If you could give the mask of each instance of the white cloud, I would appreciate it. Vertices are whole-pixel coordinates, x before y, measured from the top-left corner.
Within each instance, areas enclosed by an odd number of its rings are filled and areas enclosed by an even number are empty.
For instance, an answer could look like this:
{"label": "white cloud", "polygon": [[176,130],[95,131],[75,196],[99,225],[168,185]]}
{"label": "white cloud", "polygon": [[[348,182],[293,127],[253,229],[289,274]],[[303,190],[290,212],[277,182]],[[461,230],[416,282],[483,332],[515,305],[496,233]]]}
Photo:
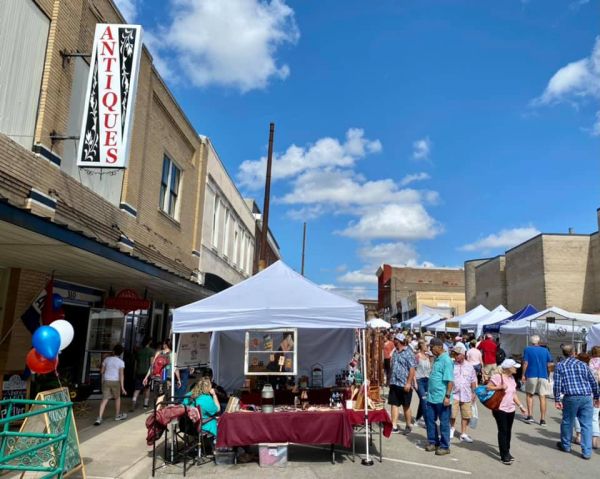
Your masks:
{"label": "white cloud", "polygon": [[414,182],[427,180],[431,178],[430,175],[424,172],[419,173],[406,175],[403,179],[399,182],[400,186],[405,186]]}
{"label": "white cloud", "polygon": [[498,249],[509,249],[541,233],[538,229],[530,225],[529,227],[525,227],[501,230],[499,233],[489,235],[472,243],[467,244],[459,248],[461,251],[481,251],[483,252]]}
{"label": "white cloud", "polygon": [[166,67],[166,71],[160,70],[163,75],[176,72],[197,86],[219,85],[238,89],[243,92],[265,88],[271,79],[284,79],[291,73],[288,65],[278,63],[276,56],[280,47],[286,44],[295,44],[299,38],[299,31],[295,22],[294,10],[282,0],[261,1],[257,0],[170,0],[168,24],[161,25],[154,34],[162,40],[155,46],[153,54],[159,57]]}
{"label": "white cloud", "polygon": [[409,240],[432,239],[443,231],[440,224],[430,216],[421,203],[406,204],[397,204],[393,203],[370,209],[356,222],[352,223],[344,230],[340,232],[341,235],[363,240],[374,239],[386,239]]}
{"label": "white cloud", "polygon": [[286,214],[289,218],[298,221],[306,221],[317,218],[322,215],[325,211],[324,207],[318,204],[316,205],[310,206],[297,209],[288,210]]}
{"label": "white cloud", "polygon": [[[303,147],[291,145],[282,156],[275,155],[272,167],[272,181],[288,179],[306,171],[328,167],[351,167],[360,159],[370,154],[378,153],[383,149],[380,140],[370,140],[364,137],[364,130],[356,128],[350,128],[346,133],[345,143],[330,137],[321,138],[314,143]],[[263,185],[266,172],[267,157],[254,161],[246,160],[240,166],[238,172],[238,179],[243,186],[252,189],[260,189]]]}
{"label": "white cloud", "polygon": [[119,10],[127,22],[132,23],[136,18],[138,9],[137,0],[114,0]]}
{"label": "white cloud", "polygon": [[373,245],[369,244],[359,249],[358,254],[369,269],[375,271],[377,267],[384,263],[396,265],[417,265],[418,254],[412,244],[401,242],[389,242],[387,243],[381,243]]}
{"label": "white cloud", "polygon": [[[558,70],[550,79],[542,95],[531,102],[535,106],[548,105],[563,102],[569,102],[577,104],[586,98],[600,99],[600,37],[597,37],[592,52],[589,57],[570,63]],[[596,123],[592,129],[592,133],[597,135],[600,134],[600,123]]]}
{"label": "white cloud", "polygon": [[426,161],[430,159],[430,155],[432,146],[432,143],[428,136],[413,142],[413,151],[412,156],[413,160],[420,161]]}
{"label": "white cloud", "polygon": [[323,284],[319,286],[326,290],[331,292],[348,298],[356,301],[360,299],[369,298],[374,298],[377,294],[375,289],[371,287],[361,286],[343,287],[339,287],[333,284]]}
{"label": "white cloud", "polygon": [[344,283],[361,284],[368,284],[377,282],[377,278],[374,271],[370,272],[354,271],[350,271],[342,275],[337,278],[340,282]]}
{"label": "white cloud", "polygon": [[578,10],[583,6],[589,3],[590,0],[577,0],[573,2],[568,6],[573,10]]}

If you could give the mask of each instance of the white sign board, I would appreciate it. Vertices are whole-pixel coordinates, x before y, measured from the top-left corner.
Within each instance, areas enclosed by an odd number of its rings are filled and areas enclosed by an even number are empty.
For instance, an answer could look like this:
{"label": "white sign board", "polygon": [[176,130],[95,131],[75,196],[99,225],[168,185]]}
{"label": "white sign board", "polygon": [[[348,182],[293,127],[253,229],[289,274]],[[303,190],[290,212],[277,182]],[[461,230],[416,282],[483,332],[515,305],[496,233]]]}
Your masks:
{"label": "white sign board", "polygon": [[176,367],[188,367],[208,364],[210,359],[210,333],[185,333],[180,335],[179,343],[177,352]]}
{"label": "white sign board", "polygon": [[130,143],[142,41],[142,30],[140,25],[109,24],[97,24],[95,32],[81,133],[79,143],[77,163],[78,167],[95,168],[125,168],[127,165]]}

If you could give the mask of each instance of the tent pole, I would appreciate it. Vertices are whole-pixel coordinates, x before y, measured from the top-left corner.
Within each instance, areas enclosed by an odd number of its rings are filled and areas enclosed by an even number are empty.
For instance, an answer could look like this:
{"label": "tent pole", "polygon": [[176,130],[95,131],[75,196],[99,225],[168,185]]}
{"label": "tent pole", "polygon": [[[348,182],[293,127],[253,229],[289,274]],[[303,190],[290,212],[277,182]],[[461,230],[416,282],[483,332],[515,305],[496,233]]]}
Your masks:
{"label": "tent pole", "polygon": [[374,463],[372,459],[370,458],[369,449],[370,436],[369,432],[368,407],[368,402],[369,398],[368,391],[369,391],[367,374],[366,355],[366,343],[365,328],[362,329],[362,334],[363,378],[364,394],[365,424],[366,457],[361,461],[362,465],[368,466],[372,466]]}
{"label": "tent pole", "polygon": [[[172,348],[171,355],[171,392],[171,400],[174,400],[175,394],[175,380],[176,358],[176,335],[173,331],[172,336],[172,340],[171,344]],[[175,446],[174,427],[175,426],[172,421],[169,426],[171,434],[171,463],[174,463]]]}

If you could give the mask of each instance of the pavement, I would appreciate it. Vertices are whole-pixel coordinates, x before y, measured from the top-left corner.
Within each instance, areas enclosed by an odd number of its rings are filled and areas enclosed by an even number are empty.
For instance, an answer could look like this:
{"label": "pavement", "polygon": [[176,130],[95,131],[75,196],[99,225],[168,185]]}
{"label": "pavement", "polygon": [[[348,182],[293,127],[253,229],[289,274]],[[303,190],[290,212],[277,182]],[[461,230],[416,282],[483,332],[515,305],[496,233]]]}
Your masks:
{"label": "pavement", "polygon": [[[559,439],[560,413],[554,407],[553,401],[549,401],[547,427],[524,423],[518,414],[513,427],[511,451],[516,460],[512,466],[502,465],[498,456],[495,421],[488,410],[479,404],[479,418],[477,430],[469,431],[474,440],[473,444],[461,443],[457,438],[452,441],[450,456],[436,456],[423,450],[426,440],[426,431],[417,426],[409,436],[395,435],[383,440],[383,463],[378,460],[378,435],[376,435],[372,450],[374,465],[365,467],[359,463],[365,452],[364,437],[357,437],[357,448],[360,456],[354,464],[349,451],[338,449],[337,464],[331,464],[328,447],[289,445],[287,468],[260,468],[257,463],[217,466],[213,462],[190,468],[186,477],[253,478],[358,478],[409,476],[425,476],[429,479],[481,477],[489,478],[535,478],[599,477],[600,463],[600,450],[594,450],[591,461],[580,458],[580,447],[574,444],[571,453],[558,452],[555,444]],[[145,443],[145,413],[139,410],[121,422],[115,422],[111,417],[113,404],[109,404],[105,420],[101,426],[92,426],[98,406],[98,401],[88,401],[87,406],[78,411],[76,417],[80,439],[80,449],[89,479],[125,479],[151,477],[151,456]],[[160,478],[182,476],[182,468],[179,464],[161,468],[155,475]],[[82,477],[79,473],[70,477]],[[416,401],[412,409],[416,412]]]}

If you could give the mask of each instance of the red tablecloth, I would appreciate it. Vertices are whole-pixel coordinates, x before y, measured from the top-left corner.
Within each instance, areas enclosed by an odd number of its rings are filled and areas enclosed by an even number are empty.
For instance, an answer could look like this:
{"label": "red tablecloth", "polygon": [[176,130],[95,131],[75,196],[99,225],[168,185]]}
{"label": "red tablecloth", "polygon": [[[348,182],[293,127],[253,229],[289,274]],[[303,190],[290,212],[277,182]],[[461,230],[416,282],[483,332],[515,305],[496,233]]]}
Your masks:
{"label": "red tablecloth", "polygon": [[[377,423],[383,426],[383,433],[385,437],[390,437],[393,426],[388,412],[384,408],[379,410],[368,410],[368,419],[369,423]],[[353,427],[356,426],[364,425],[364,411],[346,409],[346,413],[350,423]]]}
{"label": "red tablecloth", "polygon": [[301,444],[337,444],[350,447],[352,440],[352,428],[348,416],[344,411],[316,411],[276,412],[268,414],[256,412],[247,412],[225,413],[220,418],[218,424],[217,447],[228,447],[243,446],[261,443],[272,443],[289,442]]}

